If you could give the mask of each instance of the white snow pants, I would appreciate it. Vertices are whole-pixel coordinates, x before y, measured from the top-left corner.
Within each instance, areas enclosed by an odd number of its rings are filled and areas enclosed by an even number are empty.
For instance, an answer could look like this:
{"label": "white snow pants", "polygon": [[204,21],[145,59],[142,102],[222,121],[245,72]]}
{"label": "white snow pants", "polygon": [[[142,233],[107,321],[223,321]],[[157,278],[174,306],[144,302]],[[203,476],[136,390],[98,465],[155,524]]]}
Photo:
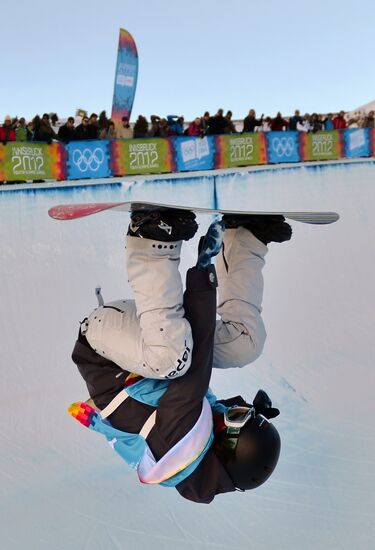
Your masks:
{"label": "white snow pants", "polygon": [[[173,378],[185,374],[190,365],[193,345],[190,325],[184,317],[182,280],[178,269],[182,242],[167,243],[128,236],[126,242],[128,278],[133,290],[135,300],[120,300],[97,308],[83,324],[81,329],[93,349],[102,356],[112,361],[125,370],[151,378]],[[219,287],[218,320],[215,334],[214,351],[214,368],[242,367],[255,360],[262,350],[266,335],[261,316],[261,306],[263,291],[262,269],[267,248],[245,228],[225,230],[223,251],[217,258],[217,269]]]}

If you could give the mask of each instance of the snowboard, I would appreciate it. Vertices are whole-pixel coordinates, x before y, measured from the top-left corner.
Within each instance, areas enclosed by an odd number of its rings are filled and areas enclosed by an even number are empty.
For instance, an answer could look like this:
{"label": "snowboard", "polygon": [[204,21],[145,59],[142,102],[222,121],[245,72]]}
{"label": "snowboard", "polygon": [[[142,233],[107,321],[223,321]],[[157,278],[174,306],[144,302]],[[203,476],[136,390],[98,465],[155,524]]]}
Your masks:
{"label": "snowboard", "polygon": [[202,207],[198,207],[191,205],[181,205],[139,201],[126,201],[123,202],[89,203],[83,204],[64,204],[55,206],[49,209],[48,213],[51,218],[58,220],[72,220],[100,213],[109,210],[113,211],[130,212],[134,210],[167,209],[171,208],[176,209],[192,211],[197,214],[207,214],[254,215],[281,215],[290,220],[310,224],[317,224],[321,225],[334,223],[339,219],[339,215],[335,212],[300,212],[278,211],[256,211],[215,209]]}

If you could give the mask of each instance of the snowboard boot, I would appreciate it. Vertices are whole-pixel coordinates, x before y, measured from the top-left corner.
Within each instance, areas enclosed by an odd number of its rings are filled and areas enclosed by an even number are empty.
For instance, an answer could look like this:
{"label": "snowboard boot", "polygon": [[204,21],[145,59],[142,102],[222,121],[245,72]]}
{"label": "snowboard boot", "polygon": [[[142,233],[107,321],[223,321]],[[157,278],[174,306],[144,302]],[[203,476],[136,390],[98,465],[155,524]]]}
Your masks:
{"label": "snowboard boot", "polygon": [[196,233],[198,226],[195,219],[196,217],[194,213],[188,210],[172,209],[162,209],[148,210],[144,209],[138,210],[133,210],[131,214],[131,220],[129,226],[128,235],[143,238],[166,242],[171,242],[191,239]]}
{"label": "snowboard boot", "polygon": [[233,228],[237,228],[241,226],[249,230],[255,237],[266,245],[271,242],[277,242],[279,243],[290,240],[292,235],[292,227],[285,221],[285,217],[281,215],[232,215],[228,214],[223,216],[223,221],[227,229]]}

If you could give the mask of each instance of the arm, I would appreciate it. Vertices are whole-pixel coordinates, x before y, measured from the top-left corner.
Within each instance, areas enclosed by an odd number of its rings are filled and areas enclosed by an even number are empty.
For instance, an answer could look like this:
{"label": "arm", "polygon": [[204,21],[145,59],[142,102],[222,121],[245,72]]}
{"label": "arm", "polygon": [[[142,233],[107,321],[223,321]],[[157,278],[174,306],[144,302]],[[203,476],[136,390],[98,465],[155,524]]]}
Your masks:
{"label": "arm", "polygon": [[207,269],[203,270],[193,268],[188,271],[186,289],[184,297],[185,315],[191,326],[194,343],[191,366],[185,375],[172,381],[160,402],[157,415],[157,428],[169,445],[173,445],[191,429],[201,413],[202,401],[208,389],[212,369],[213,345],[216,321],[216,274],[214,266],[210,265]]}

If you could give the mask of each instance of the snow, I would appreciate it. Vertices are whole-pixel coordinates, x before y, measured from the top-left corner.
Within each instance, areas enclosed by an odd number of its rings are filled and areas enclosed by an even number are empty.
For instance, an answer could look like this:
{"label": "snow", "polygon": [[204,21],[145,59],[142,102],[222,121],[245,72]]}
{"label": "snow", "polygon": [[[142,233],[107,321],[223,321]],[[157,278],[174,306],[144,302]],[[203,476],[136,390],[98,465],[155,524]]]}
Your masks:
{"label": "snow", "polygon": [[[232,174],[160,179],[155,183],[144,179],[111,186],[90,186],[9,191],[0,193],[1,274],[0,303],[1,365],[0,416],[0,530],[3,550],[59,550],[158,549],[294,549],[367,550],[374,547],[375,464],[374,367],[375,240],[374,235],[375,161],[352,162],[237,171]],[[270,245],[265,272],[264,317],[269,334],[263,355],[256,363],[238,371],[214,372],[212,387],[219,396],[241,395],[251,399],[259,387],[266,389],[282,412],[276,423],[282,437],[282,457],[273,478],[258,490],[218,496],[210,506],[193,504],[181,498],[174,489],[141,486],[135,476],[103,440],[74,421],[65,411],[70,403],[88,396],[83,382],[70,358],[80,320],[96,306],[95,288],[100,283],[105,301],[130,295],[125,273],[123,246],[128,214],[109,212],[81,220],[65,222],[52,221],[46,214],[49,207],[60,203],[140,199],[214,206],[213,181],[219,206],[227,208],[337,210],[342,218],[333,226],[319,227],[293,223],[294,237],[289,243]],[[183,271],[194,261],[197,240],[184,247]],[[210,220],[201,217],[202,232]]]}

